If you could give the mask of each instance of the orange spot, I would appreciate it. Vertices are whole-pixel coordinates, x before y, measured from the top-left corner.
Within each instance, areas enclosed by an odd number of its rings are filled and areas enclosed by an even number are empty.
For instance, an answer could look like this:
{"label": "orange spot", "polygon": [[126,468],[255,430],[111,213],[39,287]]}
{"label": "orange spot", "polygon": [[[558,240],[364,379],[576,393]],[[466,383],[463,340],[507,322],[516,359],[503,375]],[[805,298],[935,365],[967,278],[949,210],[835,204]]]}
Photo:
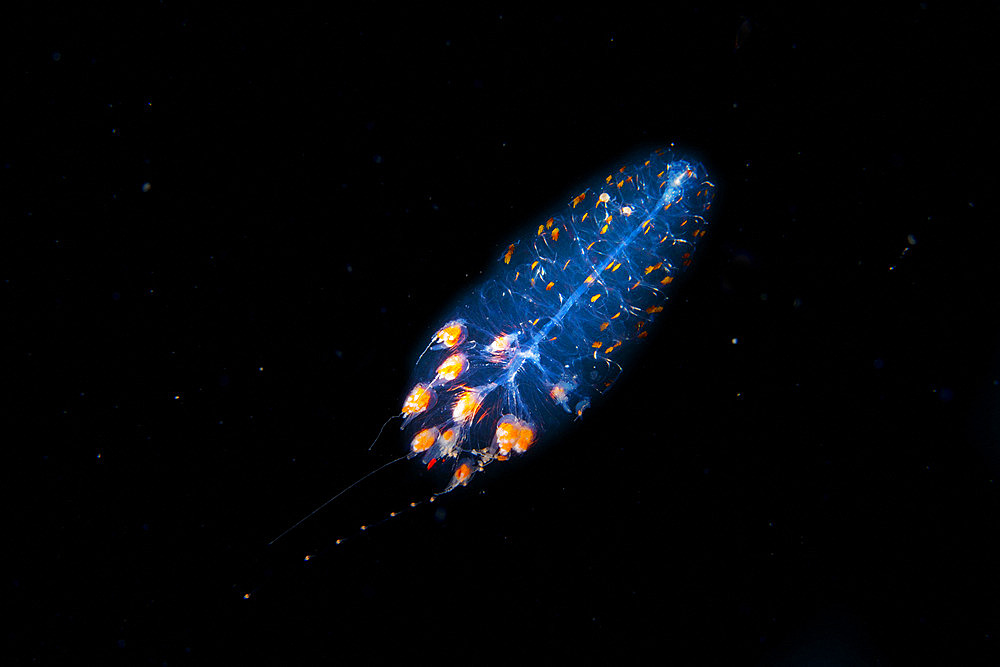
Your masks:
{"label": "orange spot", "polygon": [[655,265],[647,266],[645,269],[645,274],[649,274],[653,271],[661,268],[663,263],[661,262],[660,262]]}
{"label": "orange spot", "polygon": [[550,217],[546,222],[545,225],[546,229],[551,229],[553,226],[554,222],[554,218]]}
{"label": "orange spot", "polygon": [[565,388],[560,384],[556,384],[549,392],[551,397],[558,402],[565,400],[566,394]]}
{"label": "orange spot", "polygon": [[494,444],[502,457],[508,456],[512,450],[519,452],[525,452],[534,441],[535,437],[534,427],[526,422],[512,415],[508,414],[500,418],[497,423],[494,440]]}
{"label": "orange spot", "polygon": [[515,422],[508,421],[498,423],[495,434],[496,442],[500,452],[506,455],[510,452],[517,440],[519,428]]}
{"label": "orange spot", "polygon": [[609,319],[616,319],[621,315],[621,311],[618,312]]}
{"label": "orange spot", "polygon": [[465,328],[463,324],[459,322],[451,322],[441,329],[435,334],[435,339],[446,347],[453,347],[461,342],[465,336]]}
{"label": "orange spot", "polygon": [[616,348],[622,344],[620,340],[614,344],[610,346],[606,349],[604,351],[605,354],[609,354]]}
{"label": "orange spot", "polygon": [[610,270],[613,272],[617,271],[620,267],[621,265],[621,263],[616,263],[614,267]]}
{"label": "orange spot", "polygon": [[517,442],[514,446],[514,450],[523,453],[534,443],[535,435],[533,428],[526,424],[524,424],[519,433]]}
{"label": "orange spot", "polygon": [[564,265],[563,270],[565,270],[568,266],[571,261],[572,260],[567,260],[565,264]]}
{"label": "orange spot", "polygon": [[426,384],[418,383],[411,391],[405,400],[402,409],[402,414],[408,416],[418,414],[429,408],[432,404],[435,398],[434,392]]}
{"label": "orange spot", "polygon": [[433,458],[428,462],[427,466],[427,470],[429,470],[438,462],[438,458]]}
{"label": "orange spot", "polygon": [[462,393],[456,401],[453,410],[453,418],[456,423],[463,423],[469,421],[479,409],[482,398],[479,392],[469,389]]}
{"label": "orange spot", "polygon": [[504,256],[504,260],[505,264],[509,264],[515,249],[515,245],[511,244],[508,248]]}
{"label": "orange spot", "polygon": [[600,329],[602,331],[606,330],[610,324],[610,322],[606,321],[605,322],[601,324]]}
{"label": "orange spot", "polygon": [[545,289],[547,290],[545,291],[551,291],[552,287],[554,286],[554,282],[549,282],[551,283],[548,283]]}
{"label": "orange spot", "polygon": [[604,235],[609,228],[609,225],[607,224],[605,224],[601,229],[599,233]]}
{"label": "orange spot", "polygon": [[591,302],[593,303],[597,301],[601,296],[601,294],[599,293],[591,298]]}
{"label": "orange spot", "polygon": [[671,276],[665,276],[660,282],[660,283],[665,285],[670,283],[671,281],[672,283],[673,277]]}
{"label": "orange spot", "polygon": [[646,330],[643,331],[637,335],[637,338],[642,339],[642,338],[646,338],[648,334],[648,331],[644,331]]}
{"label": "orange spot", "polygon": [[551,236],[553,241],[558,241],[560,232],[559,228],[556,228],[552,230]]}
{"label": "orange spot", "polygon": [[437,377],[442,380],[449,381],[454,380],[467,370],[469,366],[467,357],[463,353],[459,352],[448,357],[436,370]]}
{"label": "orange spot", "polygon": [[438,435],[438,430],[435,426],[418,432],[411,441],[411,450],[418,453],[426,451],[436,442]]}
{"label": "orange spot", "polygon": [[452,429],[446,429],[440,436],[438,441],[445,453],[449,453],[454,448],[456,444],[458,434]]}
{"label": "orange spot", "polygon": [[467,483],[471,474],[471,467],[467,464],[462,464],[455,469],[454,476],[455,480],[463,485]]}
{"label": "orange spot", "polygon": [[541,236],[544,232],[544,227],[543,225],[539,225],[537,233],[538,236]]}
{"label": "orange spot", "polygon": [[586,193],[581,193],[581,194],[574,198],[571,203],[573,208],[574,208],[581,202],[585,199]]}
{"label": "orange spot", "polygon": [[[514,340],[514,336],[510,334],[501,334],[496,336],[492,343],[488,346],[487,350],[492,354],[499,354],[510,349]],[[531,284],[534,284],[533,279]]]}
{"label": "orange spot", "polygon": [[603,346],[603,342],[597,341],[592,344],[592,348],[599,348]]}
{"label": "orange spot", "polygon": [[658,313],[663,311],[663,306],[651,306],[646,309],[647,313],[651,314]]}

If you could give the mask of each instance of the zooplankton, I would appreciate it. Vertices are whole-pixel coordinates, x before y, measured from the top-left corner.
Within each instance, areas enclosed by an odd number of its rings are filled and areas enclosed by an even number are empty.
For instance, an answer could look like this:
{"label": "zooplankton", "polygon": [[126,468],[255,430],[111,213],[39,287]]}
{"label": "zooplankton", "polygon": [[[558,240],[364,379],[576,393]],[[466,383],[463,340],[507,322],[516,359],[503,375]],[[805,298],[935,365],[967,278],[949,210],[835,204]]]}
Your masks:
{"label": "zooplankton", "polygon": [[672,281],[691,264],[696,245],[705,234],[715,189],[702,165],[663,148],[643,159],[610,171],[600,181],[577,194],[563,210],[533,226],[527,239],[509,245],[501,258],[499,271],[455,306],[449,318],[435,331],[416,364],[414,381],[398,415],[409,432],[409,452],[386,466],[406,458],[419,458],[427,468],[448,467],[451,477],[441,494],[468,483],[476,473],[492,464],[526,452],[565,421],[582,416],[594,397],[605,392],[622,372],[619,360],[631,345],[647,336],[649,324],[663,311]]}

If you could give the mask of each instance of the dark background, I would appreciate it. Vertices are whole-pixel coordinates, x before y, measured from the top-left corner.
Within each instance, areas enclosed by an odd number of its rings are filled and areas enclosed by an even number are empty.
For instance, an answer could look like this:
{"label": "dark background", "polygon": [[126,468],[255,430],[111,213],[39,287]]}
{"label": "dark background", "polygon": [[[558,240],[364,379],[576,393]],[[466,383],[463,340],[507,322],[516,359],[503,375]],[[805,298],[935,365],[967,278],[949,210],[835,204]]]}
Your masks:
{"label": "dark background", "polygon": [[[810,665],[998,664],[998,381],[993,225],[998,6],[962,13],[936,1],[865,10],[836,3],[690,4],[604,11],[490,8],[452,12],[416,6],[193,7],[167,1],[103,10],[37,5],[8,19],[3,29],[2,235],[0,242],[7,508],[3,597],[18,619],[5,625],[5,661],[46,663],[207,664],[258,657],[285,664],[358,662],[485,663],[517,658],[624,663]],[[612,393],[583,420],[512,465],[493,467],[469,486],[384,523],[386,514],[439,489],[444,480],[405,463],[368,481],[269,548],[267,542],[334,493],[403,450],[394,431],[365,451],[409,387],[411,365],[451,301],[481,279],[509,243],[627,155],[670,142],[705,163],[719,190],[709,235],[659,325]]]}

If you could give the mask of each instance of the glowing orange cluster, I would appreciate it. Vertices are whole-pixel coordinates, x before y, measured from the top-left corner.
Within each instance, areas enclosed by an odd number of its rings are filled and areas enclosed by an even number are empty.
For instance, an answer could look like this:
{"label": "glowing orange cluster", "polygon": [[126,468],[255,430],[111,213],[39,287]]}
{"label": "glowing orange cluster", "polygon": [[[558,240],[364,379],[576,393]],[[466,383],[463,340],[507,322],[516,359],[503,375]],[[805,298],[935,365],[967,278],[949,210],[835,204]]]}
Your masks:
{"label": "glowing orange cluster", "polygon": [[441,344],[442,346],[450,348],[459,344],[464,340],[466,332],[464,324],[458,321],[454,321],[448,323],[435,334],[434,340]]}
{"label": "glowing orange cluster", "polygon": [[435,426],[427,429],[422,430],[415,435],[411,442],[411,450],[416,453],[421,453],[426,451],[435,444],[438,437],[438,430]]}
{"label": "glowing orange cluster", "polygon": [[460,484],[466,484],[471,476],[472,470],[469,464],[463,463],[457,467],[454,473],[454,480]]}
{"label": "glowing orange cluster", "polygon": [[569,393],[576,388],[576,382],[569,380],[567,381],[562,381],[552,386],[549,391],[550,396],[556,404],[569,411],[568,405]]}
{"label": "glowing orange cluster", "polygon": [[427,385],[419,382],[411,391],[403,402],[402,413],[405,416],[412,416],[423,412],[432,407],[436,400],[436,393]]}
{"label": "glowing orange cluster", "polygon": [[516,339],[516,337],[512,334],[499,334],[487,348],[487,349],[492,355],[501,354],[509,350],[513,345]]}
{"label": "glowing orange cluster", "polygon": [[443,381],[451,381],[457,378],[469,368],[469,362],[465,354],[458,352],[445,359],[439,366],[436,371],[437,379]]}
{"label": "glowing orange cluster", "polygon": [[507,456],[512,451],[519,453],[525,452],[534,442],[536,435],[534,427],[527,422],[509,414],[500,418],[497,423],[494,439],[494,443],[501,456]]}
{"label": "glowing orange cluster", "polygon": [[454,421],[459,424],[467,422],[471,420],[478,410],[482,400],[481,394],[477,391],[473,389],[466,389],[458,398],[455,403],[452,416]]}

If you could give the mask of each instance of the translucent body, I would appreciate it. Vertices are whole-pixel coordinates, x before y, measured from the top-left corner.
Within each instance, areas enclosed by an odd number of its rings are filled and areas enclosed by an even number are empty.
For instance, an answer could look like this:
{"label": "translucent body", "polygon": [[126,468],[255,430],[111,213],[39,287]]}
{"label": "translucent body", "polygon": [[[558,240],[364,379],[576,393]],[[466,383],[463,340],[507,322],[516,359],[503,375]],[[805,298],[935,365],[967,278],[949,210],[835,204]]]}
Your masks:
{"label": "translucent body", "polygon": [[[647,333],[647,327],[662,310],[674,278],[690,265],[697,242],[704,236],[707,225],[704,215],[709,210],[715,190],[700,164],[675,157],[672,151],[658,151],[645,160],[615,170],[571,200],[564,210],[533,225],[526,239],[508,246],[497,273],[454,307],[453,316],[436,331],[416,367],[404,428],[413,428],[411,456],[420,456],[428,467],[447,460],[453,476],[445,491],[469,482],[473,474],[493,462],[527,451],[543,434],[552,432],[571,415],[581,416],[595,395],[606,391],[622,372],[618,359]],[[418,387],[433,391],[436,397],[425,409],[414,411],[412,397]]]}

